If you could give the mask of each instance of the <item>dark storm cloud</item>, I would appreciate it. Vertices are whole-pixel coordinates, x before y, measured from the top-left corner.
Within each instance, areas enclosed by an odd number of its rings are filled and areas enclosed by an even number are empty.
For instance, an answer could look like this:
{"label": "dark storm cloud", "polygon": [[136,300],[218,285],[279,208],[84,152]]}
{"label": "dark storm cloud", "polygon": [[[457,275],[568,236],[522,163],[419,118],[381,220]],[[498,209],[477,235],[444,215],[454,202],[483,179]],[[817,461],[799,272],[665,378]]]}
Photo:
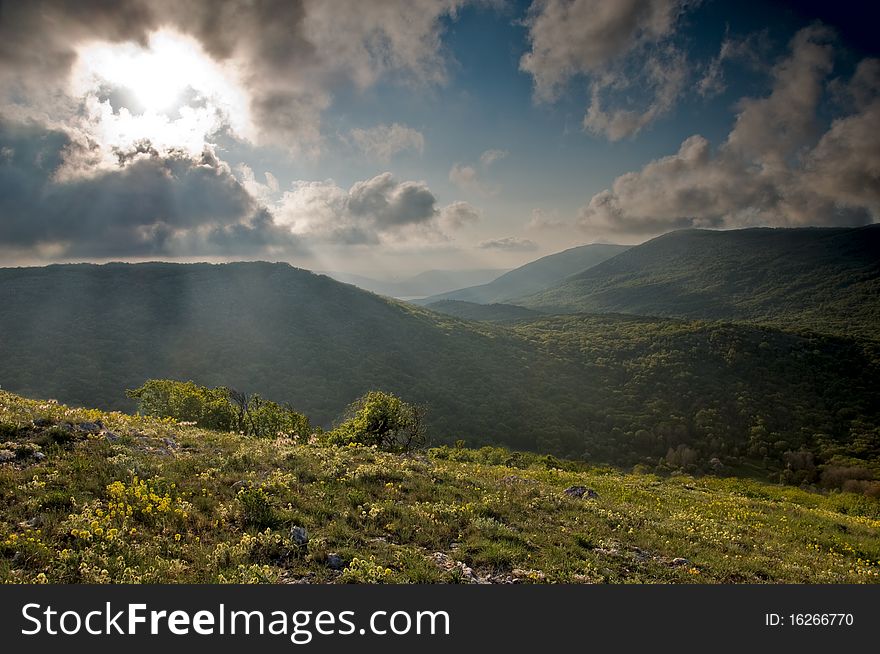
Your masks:
{"label": "dark storm cloud", "polygon": [[259,252],[268,247],[297,250],[296,242],[289,232],[276,226],[268,213],[261,208],[232,175],[229,170],[208,151],[197,161],[179,152],[161,156],[145,142],[119,155],[119,169],[97,170],[89,175],[66,179],[57,177],[64,161],[82,155],[84,148],[65,133],[33,126],[0,125],[0,246],[21,251],[35,251],[49,247],[69,257],[101,257],[159,255],[185,255]]}

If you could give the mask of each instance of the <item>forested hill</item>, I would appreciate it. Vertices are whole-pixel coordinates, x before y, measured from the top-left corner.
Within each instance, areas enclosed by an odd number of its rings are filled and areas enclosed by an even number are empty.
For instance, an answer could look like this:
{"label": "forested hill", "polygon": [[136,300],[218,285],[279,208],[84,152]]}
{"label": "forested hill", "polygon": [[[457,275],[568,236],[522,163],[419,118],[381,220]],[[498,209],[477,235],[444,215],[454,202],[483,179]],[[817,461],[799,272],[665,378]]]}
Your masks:
{"label": "forested hill", "polygon": [[644,243],[579,274],[550,289],[512,302],[551,313],[568,312],[611,312],[721,320],[755,320],[796,327],[877,338],[880,321],[880,224],[857,228],[750,229],[729,231],[687,230],[673,232]]}
{"label": "forested hill", "polygon": [[441,300],[424,306],[434,312],[448,315],[467,320],[494,322],[507,322],[537,318],[543,316],[541,312],[515,305],[494,303],[488,304],[482,304],[457,300]]}
{"label": "forested hill", "polygon": [[849,466],[861,480],[880,473],[880,397],[876,382],[880,372],[876,343],[765,327],[614,316],[562,316],[519,321],[512,327],[465,321],[381,297],[286,264],[242,263],[217,265],[136,264],[72,265],[0,270],[0,383],[4,390],[100,408],[134,409],[124,392],[151,378],[188,379],[207,386],[228,386],[290,404],[320,426],[332,423],[349,403],[371,389],[389,391],[426,408],[431,437],[448,442],[461,438],[471,445],[495,444],[605,463],[688,466],[708,471],[719,463],[727,470],[779,476],[799,456],[797,474],[817,479],[825,465]]}
{"label": "forested hill", "polygon": [[104,408],[134,408],[123,392],[150,378],[190,379],[208,385],[227,385],[293,404],[321,425],[338,418],[345,406],[370,389],[388,390],[430,406],[436,432],[487,438],[501,435],[502,427],[489,417],[497,411],[510,416],[525,439],[535,439],[541,415],[554,411],[549,397],[528,398],[530,384],[559,378],[565,366],[544,357],[529,344],[490,327],[467,324],[284,264],[250,263],[184,265],[153,263],[149,264],[57,265],[42,268],[0,269],[0,383],[6,389]]}
{"label": "forested hill", "polygon": [[561,282],[570,276],[588,269],[626,250],[627,246],[608,244],[593,244],[573,248],[541,258],[508,272],[489,283],[431,296],[418,303],[424,305],[443,300],[456,300],[484,304],[501,303],[546,289]]}

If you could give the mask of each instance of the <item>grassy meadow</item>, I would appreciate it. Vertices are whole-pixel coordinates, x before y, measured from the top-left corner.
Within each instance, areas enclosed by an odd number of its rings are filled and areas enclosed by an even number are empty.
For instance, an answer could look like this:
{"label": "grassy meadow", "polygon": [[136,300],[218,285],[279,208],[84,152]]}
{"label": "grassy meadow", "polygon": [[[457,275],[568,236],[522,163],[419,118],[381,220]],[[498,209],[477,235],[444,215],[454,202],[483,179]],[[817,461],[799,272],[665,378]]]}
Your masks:
{"label": "grassy meadow", "polygon": [[[858,583],[880,581],[880,500],[849,493],[819,493],[743,479],[635,474],[496,448],[469,449],[444,447],[402,456],[362,446],[336,447],[311,439],[258,439],[205,430],[170,420],[70,408],[0,392],[0,580],[7,583],[302,583],[306,582],[461,583]],[[578,499],[563,492],[574,485],[595,491]]]}

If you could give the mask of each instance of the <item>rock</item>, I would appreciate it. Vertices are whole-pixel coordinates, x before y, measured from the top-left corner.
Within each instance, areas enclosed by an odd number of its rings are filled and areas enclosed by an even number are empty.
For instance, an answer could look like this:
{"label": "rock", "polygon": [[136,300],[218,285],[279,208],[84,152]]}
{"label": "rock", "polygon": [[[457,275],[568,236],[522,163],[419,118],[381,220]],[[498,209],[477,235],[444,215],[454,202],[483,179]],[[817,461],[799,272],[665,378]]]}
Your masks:
{"label": "rock", "polygon": [[593,489],[582,486],[573,486],[566,488],[563,492],[570,497],[580,499],[585,498],[598,499],[599,497],[598,493]]}
{"label": "rock", "polygon": [[511,575],[515,578],[514,584],[515,583],[522,579],[526,579],[534,581],[545,581],[546,577],[545,573],[539,570],[535,570],[531,569],[527,570],[515,568],[511,571]]}
{"label": "rock", "polygon": [[456,570],[462,582],[475,584],[489,583],[488,579],[478,576],[471,567],[460,561],[456,560],[442,552],[434,552],[430,557],[438,567],[449,572]]}
{"label": "rock", "polygon": [[671,562],[671,565],[676,566],[681,566],[689,564],[689,560],[685,558],[680,557],[676,557],[678,558],[674,558]]}
{"label": "rock", "polygon": [[38,460],[42,460],[46,458],[46,455],[42,452],[37,451],[33,453],[33,457]]}
{"label": "rock", "polygon": [[98,421],[96,422],[84,422],[76,424],[75,427],[76,430],[88,433],[96,433],[100,432],[103,428],[102,422]]}
{"label": "rock", "polygon": [[290,531],[290,538],[297,546],[302,547],[307,546],[309,539],[307,530],[303,527],[297,526],[293,526]]}
{"label": "rock", "polygon": [[19,522],[19,527],[32,529],[36,527],[40,522],[38,515],[25,521]]}
{"label": "rock", "polygon": [[119,435],[111,431],[106,431],[106,429],[103,433],[105,439],[110,442],[116,442],[120,439]]}
{"label": "rock", "polygon": [[165,436],[162,440],[165,445],[170,449],[178,449],[179,446],[178,446],[177,442],[170,438],[166,437]]}
{"label": "rock", "polygon": [[329,553],[327,556],[327,565],[330,569],[335,570],[339,570],[343,569],[346,565],[342,557],[335,553]]}
{"label": "rock", "polygon": [[2,463],[14,460],[16,455],[13,451],[6,449],[2,449],[0,452],[0,463]]}

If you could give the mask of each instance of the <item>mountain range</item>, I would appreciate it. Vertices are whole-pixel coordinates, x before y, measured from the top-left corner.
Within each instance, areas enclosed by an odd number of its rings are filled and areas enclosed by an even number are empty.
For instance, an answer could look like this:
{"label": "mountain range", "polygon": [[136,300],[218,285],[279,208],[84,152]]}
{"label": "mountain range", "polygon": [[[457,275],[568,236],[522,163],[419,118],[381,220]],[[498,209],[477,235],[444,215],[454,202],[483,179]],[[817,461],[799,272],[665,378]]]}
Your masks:
{"label": "mountain range", "polygon": [[351,284],[368,291],[389,297],[405,299],[415,299],[446,292],[457,288],[485,283],[495,279],[507,271],[495,269],[475,269],[473,270],[428,270],[409,277],[397,279],[377,279],[373,277],[337,271],[322,271],[322,273],[338,281]]}
{"label": "mountain range", "polygon": [[391,391],[426,408],[430,434],[435,441],[495,444],[600,462],[653,467],[670,454],[706,471],[718,466],[744,474],[817,476],[822,465],[838,465],[880,476],[880,346],[877,339],[877,227],[855,229],[747,230],[732,232],[681,231],[626,250],[511,306],[447,301],[436,308],[460,315],[456,317],[380,296],[286,264],[81,264],[0,270],[0,384],[5,390],[103,409],[134,409],[124,392],[153,377],[192,380],[205,385],[225,385],[291,404],[321,426],[330,427],[356,398],[371,389]]}
{"label": "mountain range", "polygon": [[584,270],[553,287],[507,301],[548,313],[575,312],[613,312],[714,320],[751,321],[875,338],[880,334],[880,223],[859,228],[750,229],[726,231],[704,230],[682,230],[663,235]]}
{"label": "mountain range", "polygon": [[628,246],[601,244],[593,244],[576,247],[544,257],[508,272],[488,283],[434,295],[418,301],[418,304],[425,305],[444,300],[464,301],[483,304],[502,303],[547,289],[560,283],[570,276],[588,269],[626,250]]}

